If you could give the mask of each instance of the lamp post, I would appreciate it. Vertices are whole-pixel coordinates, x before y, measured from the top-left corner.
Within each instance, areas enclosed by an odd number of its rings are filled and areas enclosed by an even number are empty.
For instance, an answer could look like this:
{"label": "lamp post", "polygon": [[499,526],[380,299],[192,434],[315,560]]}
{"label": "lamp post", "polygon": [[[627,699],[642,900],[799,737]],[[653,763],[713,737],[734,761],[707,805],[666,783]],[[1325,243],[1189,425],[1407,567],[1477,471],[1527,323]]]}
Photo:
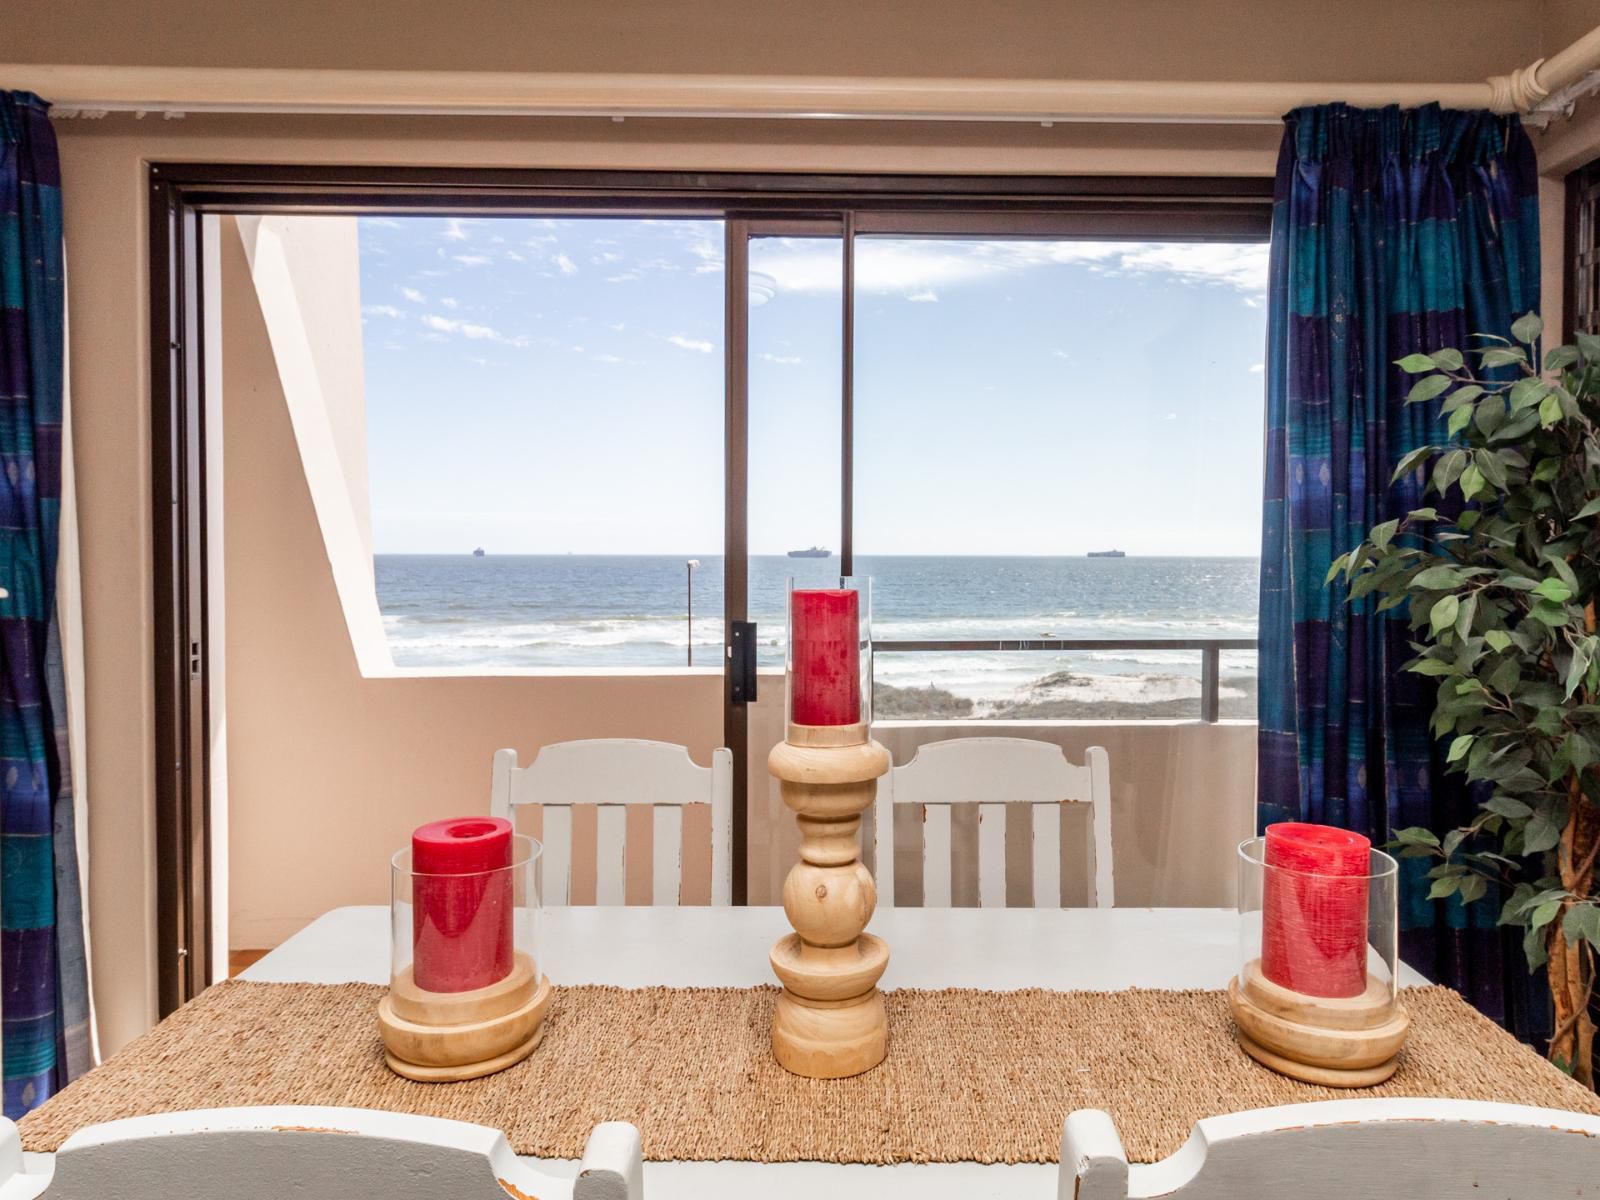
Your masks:
{"label": "lamp post", "polygon": [[693,582],[694,572],[700,565],[699,560],[690,559],[686,561],[687,660],[687,665],[692,667],[693,661],[693,630],[692,626],[693,612]]}

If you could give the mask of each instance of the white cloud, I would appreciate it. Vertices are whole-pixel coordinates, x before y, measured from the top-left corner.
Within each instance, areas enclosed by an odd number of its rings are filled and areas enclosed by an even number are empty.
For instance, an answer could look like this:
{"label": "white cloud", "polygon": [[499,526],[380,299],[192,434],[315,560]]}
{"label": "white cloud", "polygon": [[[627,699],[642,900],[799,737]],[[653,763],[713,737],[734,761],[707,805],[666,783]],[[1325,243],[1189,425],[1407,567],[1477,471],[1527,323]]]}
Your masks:
{"label": "white cloud", "polygon": [[452,297],[442,297],[439,302],[446,307],[452,309],[459,307],[459,301]]}
{"label": "white cloud", "polygon": [[1251,374],[1264,374],[1264,363],[1253,363],[1248,369]]}
{"label": "white cloud", "polygon": [[620,274],[606,277],[604,281],[608,283],[618,283],[636,280],[641,277],[635,272],[625,272]]}
{"label": "white cloud", "polygon": [[506,255],[509,260],[521,263],[526,262],[525,256],[514,250],[507,250]]}
{"label": "white cloud", "polygon": [[425,314],[421,319],[423,324],[430,329],[439,333],[455,334],[469,339],[490,341],[508,345],[521,346],[526,344],[526,338],[510,337],[491,327],[434,314]]}
{"label": "white cloud", "polygon": [[370,305],[363,307],[362,311],[367,314],[384,316],[396,319],[404,319],[406,314],[400,309],[392,305]]}
{"label": "white cloud", "polygon": [[408,287],[403,287],[400,289],[403,297],[411,302],[420,304],[426,302],[426,297],[422,292],[414,288]]}
{"label": "white cloud", "polygon": [[612,364],[619,363],[623,361],[619,356],[607,353],[605,354],[599,354],[594,356],[595,360],[600,362]]}
{"label": "white cloud", "polygon": [[[1185,283],[1224,285],[1244,294],[1247,303],[1255,303],[1266,287],[1268,247],[1264,244],[1004,241],[945,242],[930,240],[862,241],[857,250],[856,279],[864,292],[915,297],[962,285],[989,281],[1042,267],[1077,264],[1103,274],[1166,276]],[[800,239],[772,246],[761,258],[760,269],[772,277],[780,291],[838,291],[842,266],[837,251]]]}
{"label": "white cloud", "polygon": [[625,328],[625,322],[617,322],[612,324],[608,324],[609,329],[615,332],[622,332]]}
{"label": "white cloud", "polygon": [[475,223],[461,218],[451,218],[447,220],[445,231],[441,235],[444,239],[452,241],[465,241],[469,239],[469,235],[466,230],[467,225]]}
{"label": "white cloud", "polygon": [[578,272],[578,268],[571,258],[563,253],[554,256],[552,260],[563,275],[572,275]]}
{"label": "white cloud", "polygon": [[713,343],[706,340],[692,339],[683,335],[673,335],[665,339],[670,343],[683,349],[706,353],[710,353],[713,349]]}
{"label": "white cloud", "polygon": [[1170,412],[1163,418],[1167,421],[1174,421],[1178,419],[1178,413],[1174,412]]}
{"label": "white cloud", "polygon": [[804,359],[798,355],[780,355],[764,352],[761,356],[763,360],[781,365],[800,365]]}
{"label": "white cloud", "polygon": [[936,292],[930,289],[926,289],[911,293],[906,297],[910,302],[937,303],[939,298]]}
{"label": "white cloud", "polygon": [[492,260],[489,256],[478,254],[464,254],[451,256],[455,261],[467,266],[480,266],[490,264]]}

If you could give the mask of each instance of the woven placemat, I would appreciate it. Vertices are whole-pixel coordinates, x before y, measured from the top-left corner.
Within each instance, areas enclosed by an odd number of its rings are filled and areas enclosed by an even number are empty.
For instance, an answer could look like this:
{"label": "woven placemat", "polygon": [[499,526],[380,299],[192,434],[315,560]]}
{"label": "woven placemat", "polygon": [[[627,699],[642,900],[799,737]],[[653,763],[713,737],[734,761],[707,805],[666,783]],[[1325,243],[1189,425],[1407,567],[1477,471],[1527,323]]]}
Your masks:
{"label": "woven placemat", "polygon": [[210,1107],[271,1104],[345,1105],[439,1116],[501,1128],[517,1153],[577,1159],[594,1124],[613,1119],[636,1123],[650,1160],[1047,1163],[1057,1161],[1062,1120],[1074,1108],[1095,1107],[1110,1111],[1133,1161],[1153,1161],[1176,1151],[1197,1119],[1237,1110],[1353,1095],[1445,1097],[1547,1106],[1600,1115],[1600,1098],[1557,1071],[1444,987],[1409,989],[1403,997],[1414,1021],[1398,1074],[1381,1088],[1344,1092],[1298,1084],[1258,1066],[1236,1047],[1223,993],[1210,991],[1012,992],[898,990],[885,994],[891,1039],[887,1062],[854,1080],[816,1081],[791,1076],[773,1061],[767,1039],[776,989],[624,989],[590,986],[559,989],[541,1047],[526,1061],[497,1075],[464,1083],[431,1086],[400,1079],[385,1068],[374,1016],[379,986],[231,982],[217,985],[26,1117],[19,1125],[26,1150],[53,1151],[78,1127],[127,1116]]}

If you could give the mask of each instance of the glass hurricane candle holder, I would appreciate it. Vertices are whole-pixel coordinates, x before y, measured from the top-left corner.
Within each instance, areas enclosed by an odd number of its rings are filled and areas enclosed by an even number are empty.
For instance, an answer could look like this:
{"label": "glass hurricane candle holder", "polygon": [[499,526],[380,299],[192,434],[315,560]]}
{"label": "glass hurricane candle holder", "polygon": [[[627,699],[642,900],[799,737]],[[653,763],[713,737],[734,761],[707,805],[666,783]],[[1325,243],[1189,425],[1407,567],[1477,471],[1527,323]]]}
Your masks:
{"label": "glass hurricane candle holder", "polygon": [[[500,1070],[526,1057],[537,1047],[553,993],[539,953],[541,845],[532,838],[512,835],[502,854],[505,865],[482,870],[418,870],[421,842],[395,853],[391,861],[391,984],[379,1007],[379,1021],[390,1068],[409,1078],[430,1082],[473,1078]],[[462,839],[479,836],[494,823],[485,817],[437,824],[455,828]]]}
{"label": "glass hurricane candle holder", "polygon": [[1333,1087],[1366,1087],[1392,1076],[1410,1021],[1398,997],[1398,862],[1357,834],[1322,826],[1286,822],[1240,844],[1238,853],[1239,967],[1227,989],[1241,1047],[1264,1066],[1304,1081]]}
{"label": "glass hurricane candle holder", "polygon": [[838,588],[797,588],[792,576],[788,583],[786,658],[786,725],[837,729],[859,727],[862,741],[871,721],[871,578],[841,578]]}

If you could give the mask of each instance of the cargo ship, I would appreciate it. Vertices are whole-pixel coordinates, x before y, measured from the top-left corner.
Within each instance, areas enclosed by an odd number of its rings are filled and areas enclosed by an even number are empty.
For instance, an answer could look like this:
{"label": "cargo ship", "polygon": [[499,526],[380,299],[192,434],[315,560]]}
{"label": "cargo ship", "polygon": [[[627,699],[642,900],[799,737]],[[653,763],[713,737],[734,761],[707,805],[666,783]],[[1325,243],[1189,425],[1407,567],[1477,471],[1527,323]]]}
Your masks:
{"label": "cargo ship", "polygon": [[814,546],[808,549],[798,550],[792,550],[788,552],[788,557],[795,558],[810,558],[825,559],[831,557],[831,550],[817,546]]}
{"label": "cargo ship", "polygon": [[1087,557],[1094,558],[1122,558],[1126,557],[1125,552],[1117,549],[1089,552]]}

